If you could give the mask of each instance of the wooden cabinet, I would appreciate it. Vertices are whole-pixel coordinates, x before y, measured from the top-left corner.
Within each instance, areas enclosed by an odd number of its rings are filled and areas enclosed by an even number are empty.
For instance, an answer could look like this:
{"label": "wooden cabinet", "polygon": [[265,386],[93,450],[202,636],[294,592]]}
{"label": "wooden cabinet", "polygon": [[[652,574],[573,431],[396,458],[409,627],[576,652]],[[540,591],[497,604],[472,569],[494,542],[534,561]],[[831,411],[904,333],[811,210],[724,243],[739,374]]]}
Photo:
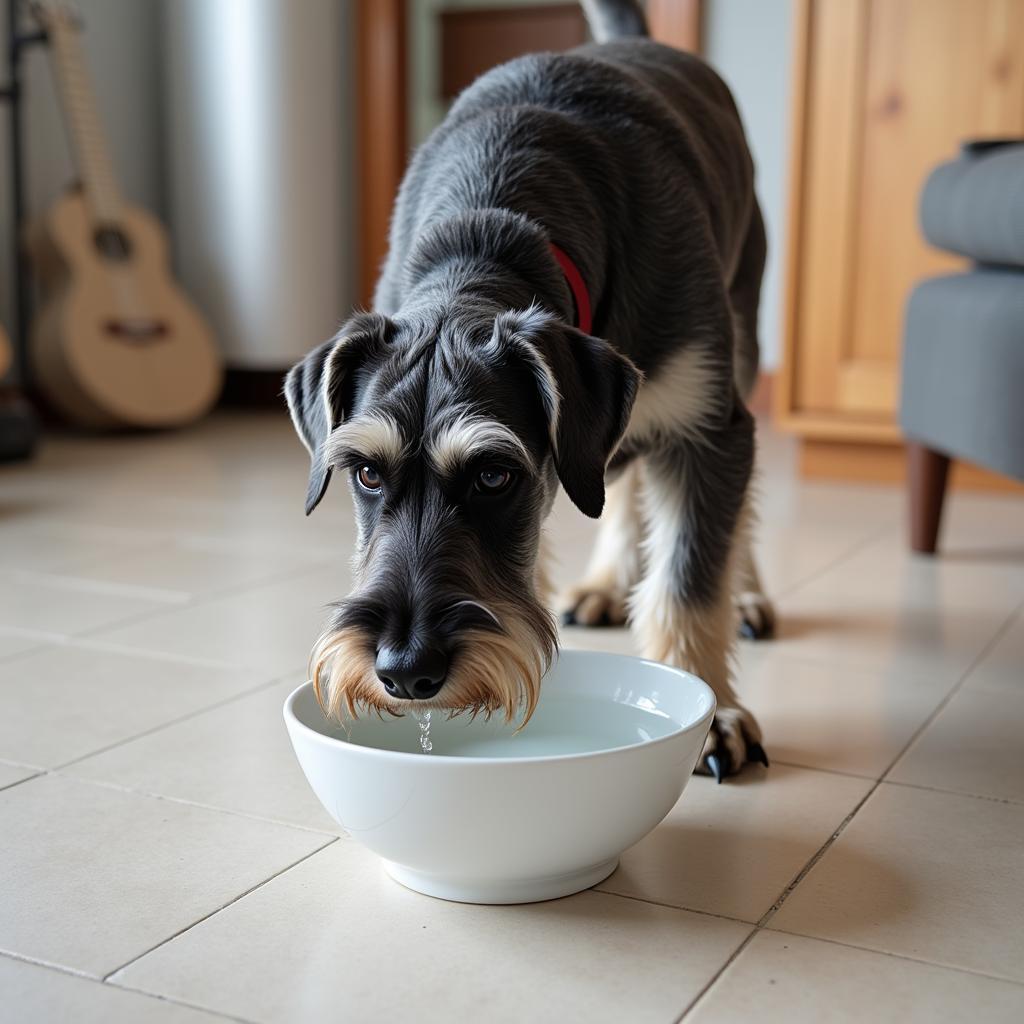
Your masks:
{"label": "wooden cabinet", "polygon": [[782,424],[804,437],[804,466],[807,471],[891,478],[899,472],[897,413],[903,311],[910,289],[922,277],[955,269],[961,261],[928,247],[919,232],[917,216],[919,194],[931,167],[955,154],[966,137],[1024,136],[1024,0],[797,0],[796,9],[795,85],[785,354],[777,390],[777,411]]}

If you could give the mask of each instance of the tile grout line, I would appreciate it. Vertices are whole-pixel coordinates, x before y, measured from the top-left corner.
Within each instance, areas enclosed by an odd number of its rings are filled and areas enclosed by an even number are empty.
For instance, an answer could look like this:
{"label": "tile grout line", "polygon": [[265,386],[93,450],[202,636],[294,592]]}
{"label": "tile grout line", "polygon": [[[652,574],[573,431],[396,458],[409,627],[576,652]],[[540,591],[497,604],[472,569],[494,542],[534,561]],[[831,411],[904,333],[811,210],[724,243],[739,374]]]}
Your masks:
{"label": "tile grout line", "polygon": [[339,841],[341,837],[333,837],[320,846],[258,882],[246,890],[160,941],[104,975],[100,981],[119,987],[117,981],[110,981],[114,976],[160,948],[183,935],[269,883]]}
{"label": "tile grout line", "polygon": [[221,708],[250,696],[254,696],[286,681],[295,673],[287,671],[271,680],[258,684],[251,688],[179,716],[162,722],[147,729],[57,765],[43,768],[42,771],[48,774],[57,773],[89,759],[111,751],[125,745],[207,713]]}
{"label": "tile grout line", "polygon": [[30,774],[23,778],[7,784],[0,786],[0,794],[34,779],[45,773],[42,769],[32,769]]}
{"label": "tile grout line", "polygon": [[179,653],[174,653],[85,637],[72,637],[63,645],[85,651],[111,654],[198,668],[221,672],[235,671],[247,668],[247,666],[222,660]]}
{"label": "tile grout line", "polygon": [[[888,785],[930,792],[1015,806],[1024,804],[1024,799],[1018,798],[990,796],[985,794],[964,792],[964,791],[897,780],[886,777],[884,781]],[[773,758],[771,763],[803,771],[815,771],[848,779],[873,782],[877,780],[875,776],[847,772]],[[886,771],[891,771],[895,764],[890,764]],[[900,757],[907,752],[905,747],[900,753]]]}
{"label": "tile grout line", "polygon": [[876,776],[869,774],[863,774],[796,762],[788,761],[772,756],[770,762],[772,766],[778,765],[803,771],[809,771],[818,772],[843,778],[865,781],[874,781]]}
{"label": "tile grout line", "polygon": [[[230,597],[268,585],[280,583],[318,571],[323,566],[305,565],[296,569],[284,571],[273,578],[254,583],[241,583],[212,593],[191,595],[187,601],[173,604],[165,603],[155,608],[148,608],[143,611],[72,634],[67,634],[68,640],[73,643],[80,640],[86,640],[106,630],[129,627],[171,612],[200,607],[214,603],[224,597]],[[146,649],[138,649],[144,653]],[[153,652],[159,654],[164,652]]]}
{"label": "tile grout line", "polygon": [[853,950],[863,953],[878,955],[905,962],[927,966],[1011,985],[1024,989],[1024,981],[1017,980],[983,972],[970,968],[927,960],[885,950],[873,949],[819,936],[810,936],[777,928],[763,929],[775,935],[785,936],[830,944],[845,949]]}
{"label": "tile grout line", "polygon": [[854,807],[816,853],[809,860],[786,887],[775,902],[758,921],[751,932],[683,1010],[674,1024],[681,1024],[714,986],[755,937],[775,916],[791,894],[820,861],[837,840],[862,807],[881,786],[892,769],[947,705],[974,671],[1013,625],[1024,607],[1024,601],[1013,608],[945,696],[899,751],[863,797]]}
{"label": "tile grout line", "polygon": [[37,654],[40,650],[67,645],[70,639],[69,634],[54,633],[22,627],[7,625],[0,625],[0,635],[31,641],[35,645],[0,656],[0,664],[4,664],[30,655]]}
{"label": "tile grout line", "polygon": [[[239,667],[230,663],[211,659],[195,658],[147,648],[107,642],[93,639],[97,634],[108,630],[125,628],[143,623],[152,618],[178,611],[205,606],[225,596],[235,596],[248,590],[256,590],[264,584],[240,585],[208,595],[194,595],[187,602],[173,604],[167,603],[72,634],[49,634],[48,638],[39,637],[39,645],[0,658],[0,664],[5,664],[36,655],[43,651],[59,647],[72,647],[181,663],[222,670]],[[266,583],[284,582],[309,571],[308,567]],[[5,629],[19,629],[1,623]]]}
{"label": "tile grout line", "polygon": [[1010,806],[1024,806],[1024,799],[992,796],[978,793],[970,793],[917,783],[907,782],[886,778],[886,785],[945,795],[960,797],[964,799],[978,800]]}
{"label": "tile grout line", "polygon": [[113,582],[96,578],[85,577],[49,570],[14,569],[0,571],[0,576],[14,583],[27,583],[72,593],[102,596],[122,597],[159,604],[170,608],[177,607],[187,603],[191,595],[189,591],[177,590],[172,588]]}
{"label": "tile grout line", "polygon": [[[0,956],[18,963],[27,964],[45,970],[51,970],[59,974],[88,982],[101,987],[105,985],[104,981],[95,975],[79,971],[67,966],[38,959],[11,951],[0,949]],[[258,1024],[254,1021],[171,997],[123,985],[109,984],[106,988],[128,992],[158,1001],[199,1011],[241,1024]]]}
{"label": "tile grout line", "polygon": [[863,549],[869,546],[883,537],[888,533],[890,528],[886,526],[874,528],[871,533],[852,543],[850,547],[844,549],[841,553],[807,575],[793,582],[774,593],[767,594],[772,601],[779,601],[790,596],[812,582],[851,559]]}
{"label": "tile grout line", "polygon": [[893,768],[941,712],[963,685],[973,671],[983,660],[1014,622],[1020,609],[1024,607],[1023,602],[1012,610],[964,671],[959,679],[897,752],[888,765],[873,783],[869,790],[844,819],[832,834],[785,889],[773,905],[757,923],[757,928],[761,929],[773,918],[788,897],[831,847],[860,809],[884,782]]}
{"label": "tile grout line", "polygon": [[18,765],[29,769],[33,774],[0,788],[0,793],[42,777],[57,777],[88,785],[94,785],[117,792],[129,793],[251,820],[291,828],[316,835],[327,836],[337,839],[344,836],[292,822],[169,795],[118,783],[107,779],[96,779],[68,773],[64,771],[88,760],[235,702],[269,689],[287,680],[287,674],[251,689],[154,727],[54,767]]}
{"label": "tile grout line", "polygon": [[[0,570],[0,575],[21,582],[33,583],[73,592],[131,598],[157,603],[171,609],[202,603],[242,590],[259,587],[285,581],[294,575],[321,569],[324,565],[306,554],[310,561],[286,568],[281,567],[263,575],[218,589],[198,591],[113,581],[76,573],[87,572],[88,568],[106,566],[109,562],[104,560],[85,566],[44,570],[20,569]],[[182,535],[174,534],[166,544],[129,550],[120,560],[129,561],[150,552],[185,546],[181,542]],[[216,549],[218,545],[209,545],[209,549]]]}
{"label": "tile grout line", "polygon": [[694,914],[749,927],[756,927],[756,923],[719,913],[667,903],[643,896],[617,892],[600,888],[600,883],[584,891],[642,903],[684,913]]}
{"label": "tile grout line", "polygon": [[785,888],[777,899],[754,925],[751,931],[725,962],[713,975],[686,1007],[674,1024],[681,1024],[690,1013],[725,973],[732,964],[743,952],[756,936],[775,915],[788,897],[827,852],[845,829],[848,824],[881,784],[881,778],[875,780],[868,790],[832,833]]}
{"label": "tile grout line", "polygon": [[64,974],[101,984],[101,980],[97,975],[62,964],[60,964],[5,948],[0,948],[0,956],[19,962],[26,963],[36,966],[54,970]]}
{"label": "tile grout line", "polygon": [[674,1024],[681,1024],[684,1020],[701,1001],[731,966],[746,949],[761,930],[759,926],[754,924],[750,931],[729,956],[726,961],[701,988],[685,1007],[680,1015],[675,1019]]}
{"label": "tile grout line", "polygon": [[238,810],[136,788],[107,780],[86,778],[74,775],[65,775],[57,771],[39,773],[90,786],[95,786],[114,792],[138,795],[151,799],[167,801],[177,805],[205,810],[266,824],[275,825],[333,839],[346,838],[348,834],[331,832],[292,822]]}
{"label": "tile grout line", "polygon": [[899,761],[913,746],[919,738],[961,690],[971,675],[1012,628],[1020,615],[1024,612],[1024,601],[1021,601],[1012,609],[979,652],[970,662],[959,678],[894,758],[879,778],[879,782],[888,781],[888,776]]}
{"label": "tile grout line", "polygon": [[245,1018],[220,1010],[214,1010],[198,1004],[124,985],[108,984],[102,981],[98,983],[110,989],[128,992],[146,998],[173,1005],[195,1010],[210,1015],[214,1018],[234,1022],[234,1024],[259,1024],[250,1018]]}

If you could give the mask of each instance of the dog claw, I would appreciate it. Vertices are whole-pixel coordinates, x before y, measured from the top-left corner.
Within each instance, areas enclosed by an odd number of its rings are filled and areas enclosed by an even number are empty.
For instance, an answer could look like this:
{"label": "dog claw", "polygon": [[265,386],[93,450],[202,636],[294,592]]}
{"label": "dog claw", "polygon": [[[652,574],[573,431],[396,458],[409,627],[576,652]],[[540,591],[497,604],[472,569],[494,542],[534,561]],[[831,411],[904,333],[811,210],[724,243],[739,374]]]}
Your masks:
{"label": "dog claw", "polygon": [[758,626],[745,616],[741,617],[738,629],[739,635],[744,639],[754,641],[769,639],[773,636],[774,631],[773,624],[770,622]]}
{"label": "dog claw", "polygon": [[769,767],[769,760],[765,751],[760,743],[752,742],[747,745],[747,757],[749,762],[757,762],[761,764],[765,767]]}
{"label": "dog claw", "polygon": [[[598,619],[590,623],[582,624],[593,628],[603,628],[615,625],[607,611],[602,611]],[[565,610],[561,616],[561,624],[565,626],[577,626],[581,625],[576,615],[574,610]]]}
{"label": "dog claw", "polygon": [[708,754],[704,759],[705,766],[711,775],[715,777],[717,783],[721,784],[726,776],[729,772],[730,762],[730,758],[728,753],[724,751],[720,754]]}

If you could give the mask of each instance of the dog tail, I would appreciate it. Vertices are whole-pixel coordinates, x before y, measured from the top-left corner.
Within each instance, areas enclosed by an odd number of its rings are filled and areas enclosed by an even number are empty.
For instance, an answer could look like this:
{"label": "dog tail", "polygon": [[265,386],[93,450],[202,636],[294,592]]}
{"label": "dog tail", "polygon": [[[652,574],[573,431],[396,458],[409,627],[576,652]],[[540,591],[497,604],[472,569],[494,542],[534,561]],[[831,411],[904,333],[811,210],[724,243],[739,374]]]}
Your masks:
{"label": "dog tail", "polygon": [[649,35],[648,26],[642,9],[638,0],[581,0],[581,4],[596,42],[605,42],[622,38]]}

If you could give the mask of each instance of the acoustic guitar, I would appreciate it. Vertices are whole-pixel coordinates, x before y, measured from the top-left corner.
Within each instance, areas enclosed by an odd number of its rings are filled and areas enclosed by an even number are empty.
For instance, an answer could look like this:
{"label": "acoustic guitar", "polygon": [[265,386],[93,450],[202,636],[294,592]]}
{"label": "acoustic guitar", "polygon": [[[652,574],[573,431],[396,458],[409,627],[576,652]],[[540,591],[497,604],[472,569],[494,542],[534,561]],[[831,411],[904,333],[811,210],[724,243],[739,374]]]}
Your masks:
{"label": "acoustic guitar", "polygon": [[58,411],[75,422],[92,427],[168,427],[188,423],[208,411],[218,397],[222,381],[221,363],[211,333],[200,314],[169,275],[166,237],[160,223],[147,212],[122,201],[101,128],[80,44],[77,23],[68,11],[37,4],[33,9],[48,35],[51,60],[81,185],[58,200],[31,232],[29,246],[46,298],[33,327],[31,350],[36,377],[45,396]]}

